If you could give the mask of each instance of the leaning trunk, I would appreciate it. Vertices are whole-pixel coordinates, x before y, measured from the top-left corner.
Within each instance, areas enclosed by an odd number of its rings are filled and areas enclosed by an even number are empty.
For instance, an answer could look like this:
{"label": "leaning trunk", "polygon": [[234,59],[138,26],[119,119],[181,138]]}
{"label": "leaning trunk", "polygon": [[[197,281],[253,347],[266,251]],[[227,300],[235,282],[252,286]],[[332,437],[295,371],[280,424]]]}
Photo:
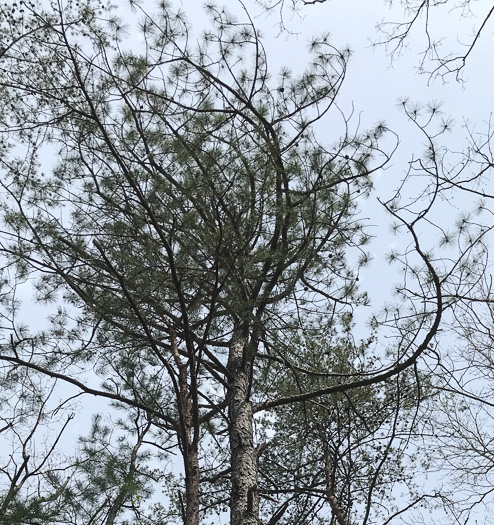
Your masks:
{"label": "leaning trunk", "polygon": [[247,343],[248,336],[245,329],[236,326],[229,350],[228,371],[230,375],[228,398],[227,396],[230,424],[230,440],[232,481],[231,496],[231,525],[259,525],[259,503],[257,455],[253,440],[253,416],[252,405],[249,399],[253,356],[248,352]]}

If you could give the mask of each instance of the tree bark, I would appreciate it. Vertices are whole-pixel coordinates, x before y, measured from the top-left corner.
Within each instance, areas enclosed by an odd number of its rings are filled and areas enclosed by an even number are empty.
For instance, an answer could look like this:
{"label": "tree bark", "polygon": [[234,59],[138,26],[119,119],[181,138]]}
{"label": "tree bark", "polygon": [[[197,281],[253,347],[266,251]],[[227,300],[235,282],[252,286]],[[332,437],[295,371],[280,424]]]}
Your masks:
{"label": "tree bark", "polygon": [[186,506],[185,525],[199,525],[199,474],[198,451],[194,443],[189,449],[187,456],[188,463],[186,466],[185,478],[186,488]]}
{"label": "tree bark", "polygon": [[197,392],[192,392],[188,380],[188,368],[187,364],[183,362],[179,353],[176,333],[168,319],[165,319],[171,339],[171,348],[172,354],[179,372],[179,379],[178,384],[179,392],[178,398],[180,417],[180,426],[181,428],[179,438],[183,452],[185,479],[185,508],[183,514],[184,525],[199,525],[200,495],[199,487],[200,477],[198,454],[198,442],[195,421],[195,416],[192,396],[197,395]]}
{"label": "tree bark", "polygon": [[200,476],[199,473],[198,450],[198,442],[195,438],[193,405],[191,392],[187,382],[186,368],[184,364],[180,372],[180,391],[184,429],[183,444],[185,451],[184,457],[185,463],[185,477],[186,499],[185,525],[199,525],[200,494],[199,489]]}
{"label": "tree bark", "polygon": [[252,361],[254,356],[250,355],[247,347],[248,337],[245,327],[235,327],[229,350],[228,369],[230,376],[229,389],[227,397],[230,423],[230,442],[232,477],[231,500],[231,512],[230,521],[231,525],[259,525],[259,502],[257,452],[254,446],[253,437],[253,414],[252,405],[249,399],[252,370]]}

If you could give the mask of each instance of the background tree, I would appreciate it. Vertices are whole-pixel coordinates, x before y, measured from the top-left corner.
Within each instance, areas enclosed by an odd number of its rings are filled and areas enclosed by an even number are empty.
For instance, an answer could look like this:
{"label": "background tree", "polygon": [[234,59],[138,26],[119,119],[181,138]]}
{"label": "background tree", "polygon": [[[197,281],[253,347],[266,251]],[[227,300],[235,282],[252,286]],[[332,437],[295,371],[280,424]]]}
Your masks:
{"label": "background tree", "polygon": [[[447,77],[453,75],[456,80],[463,81],[463,75],[467,62],[474,61],[482,42],[487,40],[493,23],[494,7],[490,2],[472,2],[468,0],[440,0],[436,1],[406,0],[398,2],[391,0],[383,0],[389,10],[377,24],[379,37],[368,35],[375,45],[384,47],[392,60],[399,59],[416,41],[420,43],[416,53],[420,58],[418,71],[447,82]],[[273,12],[279,17],[281,30],[290,30],[290,24],[285,24],[288,12],[300,13],[326,3],[328,12],[331,8],[330,0],[258,0],[259,4],[269,12]]]}
{"label": "background tree", "polygon": [[482,523],[492,522],[488,509],[492,492],[490,484],[492,465],[489,449],[493,437],[492,424],[492,286],[491,263],[488,250],[493,226],[490,205],[492,194],[489,183],[492,167],[491,139],[492,134],[490,121],[482,125],[465,125],[467,137],[465,149],[457,152],[438,147],[437,143],[431,142],[429,148],[437,162],[435,169],[429,171],[441,189],[442,194],[471,203],[471,209],[459,215],[453,224],[445,225],[441,245],[443,252],[450,252],[457,242],[463,246],[475,239],[478,250],[474,256],[460,265],[461,273],[469,278],[470,286],[465,288],[454,286],[444,292],[449,312],[444,325],[445,335],[432,347],[427,365],[431,373],[436,377],[434,393],[426,404],[429,413],[424,422],[424,434],[430,436],[420,448],[438,479],[437,488],[444,496],[440,503],[446,515],[445,524],[452,521],[463,522],[483,519]]}
{"label": "background tree", "polygon": [[[286,513],[280,523],[371,523],[382,520],[381,507],[393,506],[392,487],[401,484],[413,491],[413,477],[409,469],[412,463],[406,459],[407,442],[415,426],[421,393],[412,374],[403,373],[392,380],[342,393],[323,396],[298,404],[286,405],[274,411],[275,422],[273,435],[260,459],[261,491],[276,498],[278,508],[284,508]],[[328,333],[312,334],[303,355],[304,368],[294,365],[282,377],[279,369],[269,366],[270,382],[278,393],[298,392],[339,385],[343,376],[357,375],[372,366],[371,362],[379,360],[373,338],[356,344],[351,334],[353,323],[348,319],[340,324],[343,329],[340,335]],[[290,350],[283,351],[283,358],[292,361]],[[293,345],[300,351],[300,345]]]}
{"label": "background tree", "polygon": [[9,377],[2,377],[2,407],[0,435],[2,440],[2,445],[9,453],[4,455],[2,466],[0,470],[2,487],[0,494],[0,523],[11,524],[32,523],[51,523],[54,517],[59,517],[63,503],[63,495],[69,480],[67,474],[71,466],[66,464],[59,456],[59,443],[66,428],[74,414],[70,414],[58,424],[46,423],[60,407],[49,409],[48,406],[51,401],[50,390],[44,378],[34,377],[25,370],[15,370],[4,367],[3,371]]}

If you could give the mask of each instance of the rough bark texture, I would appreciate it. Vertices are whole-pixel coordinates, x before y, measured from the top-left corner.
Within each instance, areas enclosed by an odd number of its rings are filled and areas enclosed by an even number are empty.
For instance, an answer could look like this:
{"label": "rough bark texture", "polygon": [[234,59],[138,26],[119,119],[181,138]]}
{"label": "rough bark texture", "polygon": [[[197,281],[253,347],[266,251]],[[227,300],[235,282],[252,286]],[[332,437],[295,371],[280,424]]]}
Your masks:
{"label": "rough bark texture", "polygon": [[230,441],[232,476],[231,509],[230,525],[259,525],[259,494],[257,482],[258,477],[257,454],[253,441],[253,416],[252,405],[249,398],[251,375],[251,361],[254,357],[249,355],[247,349],[247,336],[242,328],[237,328],[232,339],[229,352],[228,369],[230,376],[228,403],[230,423]]}
{"label": "rough bark texture", "polygon": [[186,466],[185,476],[186,488],[186,508],[185,525],[199,525],[199,470],[197,446],[194,445],[190,446],[187,455],[188,464]]}

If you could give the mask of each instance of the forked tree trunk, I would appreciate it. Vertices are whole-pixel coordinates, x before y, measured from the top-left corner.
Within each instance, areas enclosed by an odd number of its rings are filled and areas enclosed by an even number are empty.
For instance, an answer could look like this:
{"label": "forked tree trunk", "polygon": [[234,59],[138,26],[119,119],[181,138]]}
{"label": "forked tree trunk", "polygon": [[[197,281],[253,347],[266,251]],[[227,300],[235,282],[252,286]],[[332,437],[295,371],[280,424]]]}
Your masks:
{"label": "forked tree trunk", "polygon": [[229,351],[228,370],[230,377],[228,394],[227,398],[230,423],[230,441],[232,478],[231,499],[231,514],[230,521],[231,525],[259,525],[259,503],[257,453],[253,441],[253,416],[252,405],[249,399],[253,355],[249,355],[247,347],[248,335],[242,327],[236,327],[232,339]]}

